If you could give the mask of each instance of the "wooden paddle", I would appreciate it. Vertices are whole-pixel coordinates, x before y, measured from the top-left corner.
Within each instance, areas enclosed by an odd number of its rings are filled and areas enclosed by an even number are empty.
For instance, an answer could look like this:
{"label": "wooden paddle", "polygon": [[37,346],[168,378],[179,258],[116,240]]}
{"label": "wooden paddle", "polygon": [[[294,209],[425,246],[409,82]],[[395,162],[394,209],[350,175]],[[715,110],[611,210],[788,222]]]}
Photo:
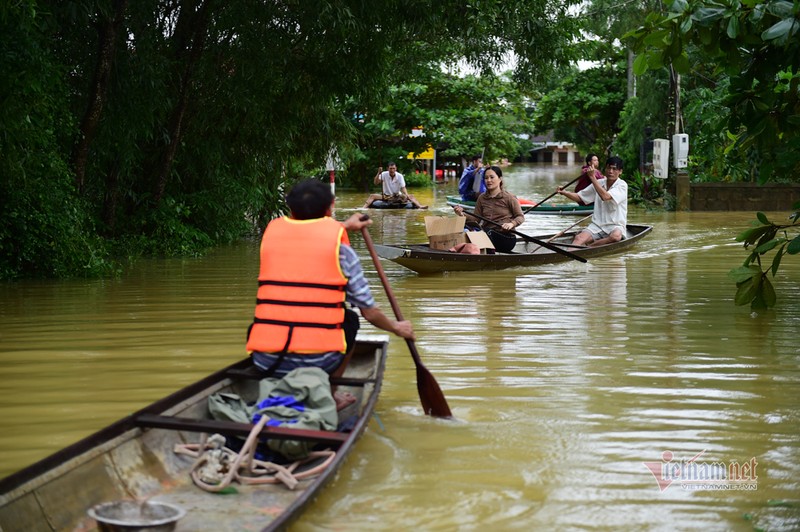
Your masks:
{"label": "wooden paddle", "polygon": [[[544,247],[572,259],[584,263],[588,262],[585,258],[581,257],[547,242],[541,240],[524,234],[512,229],[509,232],[523,238],[524,240],[538,244],[540,247]],[[469,213],[469,215],[481,220],[492,224],[499,227],[503,225],[478,215],[473,212]]]}
{"label": "wooden paddle", "polygon": [[[425,414],[436,417],[452,418],[453,417],[446,400],[435,378],[427,369],[422,362],[413,340],[405,339],[408,346],[416,367],[417,384],[418,392]],[[403,321],[403,317],[375,249],[367,228],[363,226],[361,230],[366,245],[380,278],[397,320]]]}
{"label": "wooden paddle", "polygon": [[[523,214],[535,209],[554,196],[559,192],[557,191],[530,207],[523,209]],[[560,188],[565,189],[573,184],[581,178],[582,174]]]}
{"label": "wooden paddle", "polygon": [[[545,242],[549,243],[561,236],[568,231],[577,225],[583,222],[592,217],[592,215],[590,214],[574,223],[565,229],[557,233],[553,236],[546,240]],[[529,253],[534,253],[543,246],[539,246]],[[579,247],[585,247],[584,245]]]}

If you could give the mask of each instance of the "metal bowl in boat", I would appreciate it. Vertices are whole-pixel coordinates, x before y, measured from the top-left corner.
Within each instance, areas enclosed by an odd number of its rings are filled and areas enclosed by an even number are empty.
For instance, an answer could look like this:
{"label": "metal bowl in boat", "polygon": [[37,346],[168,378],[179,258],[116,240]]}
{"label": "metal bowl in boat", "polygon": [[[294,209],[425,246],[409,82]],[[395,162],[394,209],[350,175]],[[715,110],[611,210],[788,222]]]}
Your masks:
{"label": "metal bowl in boat", "polygon": [[97,521],[99,529],[104,532],[129,532],[138,531],[157,532],[174,530],[177,521],[187,514],[185,510],[177,506],[167,503],[152,501],[140,502],[129,500],[123,500],[98,504],[87,511],[88,515]]}

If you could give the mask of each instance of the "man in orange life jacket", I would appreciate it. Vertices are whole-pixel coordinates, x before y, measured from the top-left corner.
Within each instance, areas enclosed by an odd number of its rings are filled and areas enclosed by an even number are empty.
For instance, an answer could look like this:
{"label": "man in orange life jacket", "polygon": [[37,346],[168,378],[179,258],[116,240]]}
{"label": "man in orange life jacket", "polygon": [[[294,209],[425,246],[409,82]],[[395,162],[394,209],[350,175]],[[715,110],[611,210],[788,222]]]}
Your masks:
{"label": "man in orange life jacket", "polygon": [[262,239],[260,251],[260,269],[254,322],[248,333],[247,350],[252,353],[253,362],[272,376],[279,377],[298,367],[316,366],[335,376],[344,370],[345,355],[353,347],[359,324],[358,314],[344,306],[346,302],[359,309],[364,318],[375,326],[407,339],[415,339],[410,321],[397,321],[386,316],[376,305],[357,255],[350,245],[347,230],[359,230],[373,222],[355,214],[342,223],[331,218],[334,198],[329,186],[318,180],[309,179],[297,183],[285,198],[292,215],[274,219],[268,224]]}

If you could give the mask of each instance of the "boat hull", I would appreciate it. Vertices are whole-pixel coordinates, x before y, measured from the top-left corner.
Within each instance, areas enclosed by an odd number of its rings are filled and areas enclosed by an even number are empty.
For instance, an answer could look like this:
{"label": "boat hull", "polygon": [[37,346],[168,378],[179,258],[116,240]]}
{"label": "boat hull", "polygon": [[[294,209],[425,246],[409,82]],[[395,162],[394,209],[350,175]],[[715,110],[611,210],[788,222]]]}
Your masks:
{"label": "boat hull", "polygon": [[[593,213],[593,205],[579,205],[574,203],[566,204],[549,203],[532,208],[535,203],[525,204],[521,202],[521,206],[524,214],[537,215],[589,215]],[[459,205],[470,213],[475,207],[475,202],[471,201],[464,201],[456,196],[447,196],[447,204],[451,206]]]}
{"label": "boat hull", "polygon": [[416,208],[412,202],[408,201],[404,203],[393,203],[381,200],[375,200],[370,206],[370,208],[377,209],[412,209]]}
{"label": "boat hull", "polygon": [[[199,442],[201,437],[196,425],[210,423],[206,398],[215,392],[231,392],[252,400],[258,393],[258,377],[249,359],[238,362],[142,410],[31,466],[0,481],[0,531],[94,529],[94,521],[86,513],[89,508],[104,502],[129,499],[158,501],[179,506],[188,512],[178,521],[175,531],[213,530],[278,530],[290,523],[332,478],[365,429],[377,402],[386,361],[387,339],[359,340],[351,362],[338,384],[338,390],[351,392],[358,401],[340,412],[340,419],[355,416],[354,426],[349,433],[309,431],[267,427],[261,436],[319,442],[336,451],[334,460],[317,477],[301,480],[293,491],[282,484],[245,485],[234,483],[235,492],[223,495],[206,492],[193,484],[189,473],[196,458],[174,453],[175,445]],[[177,423],[184,425],[183,430],[159,427]]]}
{"label": "boat hull", "polygon": [[[446,272],[494,270],[518,267],[531,267],[573,260],[566,256],[533,243],[519,239],[513,253],[503,253],[472,255],[432,249],[426,244],[404,246],[376,245],[376,250],[379,256],[397,263],[420,274],[430,274]],[[652,226],[628,224],[627,229],[627,238],[619,242],[595,247],[577,248],[569,245],[575,233],[567,233],[562,237],[554,240],[551,244],[561,244],[563,249],[586,259],[625,251],[647,236],[652,231]],[[554,235],[535,236],[538,240],[546,241]]]}

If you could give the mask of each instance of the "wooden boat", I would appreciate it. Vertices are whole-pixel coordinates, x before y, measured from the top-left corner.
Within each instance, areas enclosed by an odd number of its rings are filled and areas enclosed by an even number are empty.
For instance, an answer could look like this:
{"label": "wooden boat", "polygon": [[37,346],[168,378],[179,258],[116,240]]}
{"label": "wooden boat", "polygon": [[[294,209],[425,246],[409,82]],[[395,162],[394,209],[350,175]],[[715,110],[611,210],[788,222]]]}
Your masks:
{"label": "wooden boat", "polygon": [[[37,530],[94,530],[96,522],[86,514],[89,509],[104,502],[131,499],[175,505],[187,512],[176,524],[177,531],[218,530],[275,530],[283,528],[301,513],[303,509],[333,477],[365,429],[377,402],[386,360],[388,338],[380,337],[371,339],[359,338],[352,358],[342,378],[333,381],[339,390],[353,393],[357,401],[339,412],[339,421],[349,420],[350,432],[301,430],[281,427],[263,427],[261,437],[308,441],[335,451],[332,461],[315,477],[302,479],[293,490],[281,483],[250,485],[231,483],[233,493],[217,494],[202,490],[193,483],[189,475],[196,458],[174,452],[175,446],[200,442],[201,433],[247,436],[254,425],[209,419],[207,402],[208,396],[220,392],[232,392],[250,400],[257,396],[260,375],[248,358],[215,373],[0,481],[0,529],[6,532]],[[294,469],[296,477],[302,477],[301,470],[320,465],[312,462]]]}
{"label": "wooden boat", "polygon": [[411,201],[407,201],[402,203],[383,201],[385,200],[376,200],[371,204],[370,208],[379,209],[416,209],[415,205]]}
{"label": "wooden boat", "polygon": [[[421,274],[439,273],[447,271],[465,271],[498,270],[507,268],[536,266],[572,260],[563,255],[534,243],[518,239],[516,246],[511,253],[503,253],[472,255],[432,249],[426,244],[402,246],[390,245],[375,245],[379,257],[392,261]],[[652,226],[628,224],[627,229],[627,238],[619,242],[593,247],[580,247],[570,245],[576,232],[569,232],[551,242],[574,254],[588,259],[627,250],[650,233]],[[542,241],[548,241],[554,234],[549,235],[532,236]]]}
{"label": "wooden boat", "polygon": [[[546,203],[533,208],[537,203],[529,200],[519,199],[524,214],[539,215],[588,215],[593,213],[593,205],[581,205],[574,203],[563,204],[553,203]],[[470,212],[475,208],[475,201],[464,201],[458,196],[447,196],[447,204],[451,206],[460,205],[465,211]]]}

